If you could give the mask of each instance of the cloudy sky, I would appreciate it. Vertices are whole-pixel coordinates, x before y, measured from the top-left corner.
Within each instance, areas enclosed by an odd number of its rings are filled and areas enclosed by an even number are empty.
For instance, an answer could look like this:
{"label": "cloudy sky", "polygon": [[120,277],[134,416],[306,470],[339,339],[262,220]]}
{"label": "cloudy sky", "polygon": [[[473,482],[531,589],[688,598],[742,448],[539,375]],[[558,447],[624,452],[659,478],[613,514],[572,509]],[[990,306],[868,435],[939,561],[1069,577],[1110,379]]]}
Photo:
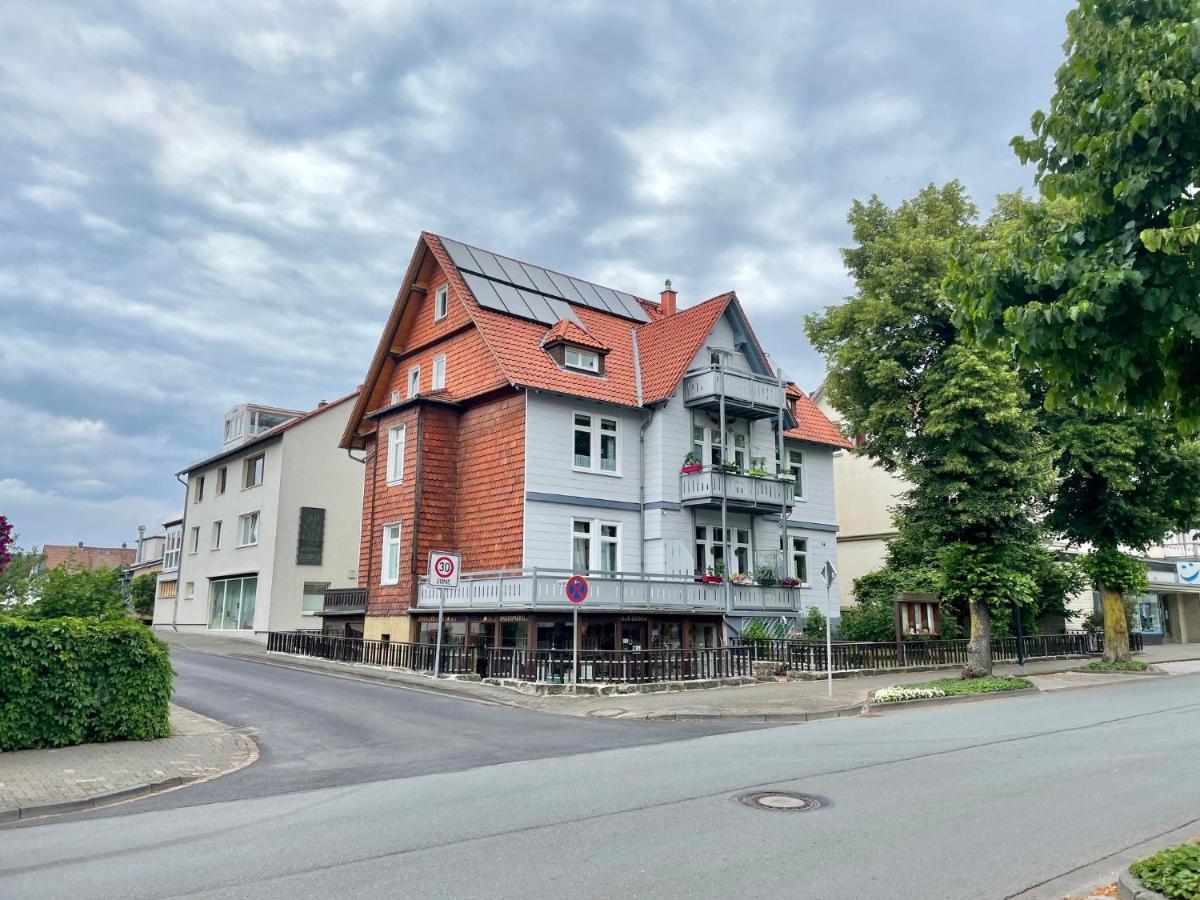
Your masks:
{"label": "cloudy sky", "polygon": [[816,386],[824,367],[803,336],[801,314],[838,301],[850,290],[838,253],[849,237],[844,217],[852,200],[876,193],[894,203],[929,182],[960,178],[986,210],[993,194],[1031,183],[1006,144],[1051,95],[1068,0],[867,0],[746,5],[639,2],[473,3],[366,0],[294,3],[235,0],[56,3],[9,1],[0,10],[0,503],[26,545],[53,542],[119,543],[177,513],[182,493],[171,473],[218,447],[222,412],[243,399],[305,409],[351,390],[361,380],[419,230],[429,229],[651,298],[670,275],[685,306],[735,288],[770,350],[804,388]]}

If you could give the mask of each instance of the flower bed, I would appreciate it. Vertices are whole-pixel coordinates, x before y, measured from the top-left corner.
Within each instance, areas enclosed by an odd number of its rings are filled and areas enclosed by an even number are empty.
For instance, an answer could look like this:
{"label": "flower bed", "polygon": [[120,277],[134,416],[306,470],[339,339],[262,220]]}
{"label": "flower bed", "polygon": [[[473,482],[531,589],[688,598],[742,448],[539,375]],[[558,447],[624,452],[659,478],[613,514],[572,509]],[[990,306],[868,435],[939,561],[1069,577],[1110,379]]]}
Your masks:
{"label": "flower bed", "polygon": [[945,692],[936,688],[905,686],[891,686],[874,691],[874,701],[878,703],[897,702],[902,701],[924,699],[932,699],[946,696]]}
{"label": "flower bed", "polygon": [[1028,679],[1016,677],[996,677],[968,679],[949,678],[914,684],[890,686],[876,691],[874,695],[875,702],[881,703],[923,699],[933,699],[941,697],[1020,690],[1033,687]]}
{"label": "flower bed", "polygon": [[1109,662],[1098,660],[1089,663],[1081,667],[1079,671],[1092,672],[1145,672],[1148,667],[1145,662],[1138,660],[1126,662]]}

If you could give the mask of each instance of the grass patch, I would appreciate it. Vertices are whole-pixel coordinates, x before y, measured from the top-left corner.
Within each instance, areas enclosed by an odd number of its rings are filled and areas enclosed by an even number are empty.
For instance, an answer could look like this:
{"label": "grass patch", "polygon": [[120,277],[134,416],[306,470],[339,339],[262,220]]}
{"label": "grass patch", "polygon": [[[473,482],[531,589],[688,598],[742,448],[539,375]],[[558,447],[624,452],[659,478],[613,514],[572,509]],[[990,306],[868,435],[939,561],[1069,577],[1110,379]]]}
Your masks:
{"label": "grass patch", "polygon": [[918,699],[1019,690],[1032,687],[1032,683],[1028,679],[1019,677],[994,677],[969,679],[947,678],[924,682],[892,686],[874,692],[874,701],[882,703]]}
{"label": "grass patch", "polygon": [[945,678],[908,686],[913,687],[924,687],[942,690],[946,696],[957,695],[987,693],[1017,690],[1033,687],[1032,683],[1027,678],[1019,677],[993,677],[968,679],[954,678]]}
{"label": "grass patch", "polygon": [[1126,662],[1109,662],[1098,660],[1089,663],[1081,667],[1080,671],[1093,672],[1145,672],[1148,667],[1145,662],[1137,660]]}
{"label": "grass patch", "polygon": [[1190,843],[1178,847],[1166,849],[1132,865],[1129,870],[1150,890],[1158,892],[1173,900],[1192,900],[1200,896],[1200,843]]}

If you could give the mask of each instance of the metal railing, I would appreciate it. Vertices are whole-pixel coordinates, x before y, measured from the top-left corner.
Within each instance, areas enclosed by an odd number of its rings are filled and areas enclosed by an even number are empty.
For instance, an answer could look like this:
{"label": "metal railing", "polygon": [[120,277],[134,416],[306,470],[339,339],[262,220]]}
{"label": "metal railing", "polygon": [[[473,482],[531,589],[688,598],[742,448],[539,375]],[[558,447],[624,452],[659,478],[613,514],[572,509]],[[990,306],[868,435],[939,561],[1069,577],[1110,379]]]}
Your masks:
{"label": "metal railing", "polygon": [[[440,593],[446,610],[542,610],[569,611],[572,607],[565,595],[565,582],[574,574],[583,574],[589,579],[589,592],[586,604],[588,611],[653,611],[726,613],[726,586],[722,583],[703,583],[694,575],[617,572],[576,572],[569,569],[534,568],[464,574],[457,588],[430,588],[423,579],[418,588],[417,608],[430,611],[438,607]],[[734,614],[772,613],[785,615],[793,614],[811,602],[810,590],[806,588],[732,584],[731,596]]]}
{"label": "metal railing", "polygon": [[[627,651],[580,650],[579,656],[580,682],[645,683],[743,677],[752,675],[753,652],[747,647]],[[544,683],[570,683],[573,663],[572,650],[482,647],[442,644],[439,670],[444,674],[466,674]],[[267,650],[333,660],[430,672],[434,671],[435,644],[415,644],[369,640],[293,632],[269,632]]]}
{"label": "metal railing", "polygon": [[[901,642],[835,642],[828,657],[824,642],[785,640],[767,640],[747,642],[744,646],[753,650],[755,660],[778,663],[793,671],[823,672],[827,670],[827,659],[832,661],[833,672],[930,666],[961,665],[967,662],[967,640],[921,640]],[[1097,655],[1103,652],[1103,634],[1074,632],[1060,635],[1035,635],[1022,638],[1025,659]],[[997,662],[1017,661],[1017,637],[1005,637],[992,640],[993,660]],[[1143,650],[1142,635],[1130,634],[1131,650]],[[740,646],[736,638],[732,643]]]}
{"label": "metal railing", "polygon": [[368,588],[331,588],[324,591],[324,601],[323,610],[328,611],[346,611],[365,610],[367,606]]}
{"label": "metal railing", "polygon": [[[732,406],[744,406],[763,409],[777,409],[785,404],[785,394],[783,388],[776,379],[741,370],[725,368],[723,384],[726,403]],[[685,375],[683,385],[683,399],[686,406],[711,403],[721,395],[722,381],[719,366],[689,370]]]}
{"label": "metal railing", "polygon": [[794,481],[773,476],[755,476],[743,473],[725,471],[718,467],[705,467],[697,472],[681,473],[681,503],[694,505],[700,503],[719,503],[723,495],[729,504],[736,507],[759,507],[782,508],[793,504]]}

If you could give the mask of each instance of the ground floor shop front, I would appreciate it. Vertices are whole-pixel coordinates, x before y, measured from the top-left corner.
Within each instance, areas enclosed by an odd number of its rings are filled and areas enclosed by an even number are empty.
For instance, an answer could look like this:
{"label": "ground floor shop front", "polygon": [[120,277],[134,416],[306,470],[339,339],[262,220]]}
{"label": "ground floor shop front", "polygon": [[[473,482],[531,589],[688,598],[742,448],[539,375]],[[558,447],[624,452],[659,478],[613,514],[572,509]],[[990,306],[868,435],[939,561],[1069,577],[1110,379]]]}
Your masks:
{"label": "ground floor shop front", "polygon": [[[623,651],[719,648],[723,642],[723,622],[720,616],[686,616],[659,614],[610,614],[581,612],[579,616],[580,650]],[[443,621],[443,643],[447,645],[554,650],[571,650],[575,646],[572,613],[504,614],[472,614],[447,614]],[[437,614],[422,613],[413,617],[413,634],[416,643],[429,644],[437,642]]]}

